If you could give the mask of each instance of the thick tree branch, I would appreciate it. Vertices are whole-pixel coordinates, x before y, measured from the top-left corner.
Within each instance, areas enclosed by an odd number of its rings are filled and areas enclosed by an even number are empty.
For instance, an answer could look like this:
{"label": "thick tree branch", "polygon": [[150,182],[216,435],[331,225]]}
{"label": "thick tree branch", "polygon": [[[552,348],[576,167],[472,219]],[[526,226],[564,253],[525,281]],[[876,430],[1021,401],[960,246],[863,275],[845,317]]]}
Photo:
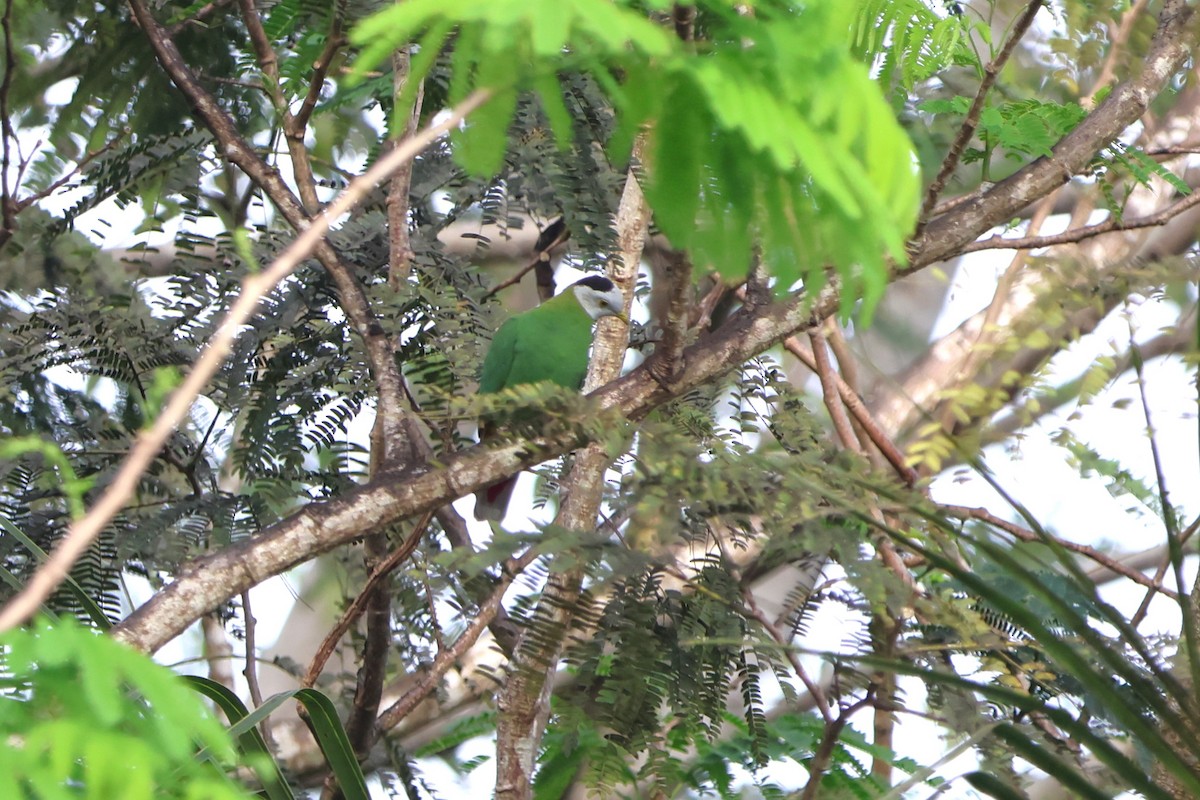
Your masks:
{"label": "thick tree branch", "polygon": [[650,260],[655,269],[655,293],[652,299],[652,316],[658,323],[660,336],[652,354],[649,368],[655,377],[669,384],[680,367],[679,361],[686,341],[691,309],[689,300],[692,292],[692,263],[685,252],[673,250],[662,253],[655,252]]}
{"label": "thick tree branch", "polygon": [[[983,347],[1009,360],[995,358],[983,365],[992,383],[1008,374],[1027,374],[1065,342],[1090,329],[1125,295],[1122,289],[1100,293],[1105,307],[1088,309],[1090,298],[1080,297],[1081,308],[1052,334],[1052,348],[1021,349],[1013,330],[1039,330],[1046,327],[1044,310],[1036,306],[1039,284],[1051,285],[1043,273],[1024,272],[1019,287],[1006,298],[1000,313],[979,313],[933,346],[925,357],[910,369],[901,386],[876,403],[876,415],[888,431],[899,432],[915,422],[924,409],[933,420],[945,419],[934,405],[950,374],[962,380],[978,380],[970,368],[971,350]],[[1092,268],[1088,282],[1102,287],[1124,281],[1123,269],[1137,258],[1153,258],[1193,240],[1196,205],[1168,221],[1164,229],[1150,238],[1128,232],[1071,246],[1057,257]],[[1200,33],[1194,10],[1170,3],[1164,10],[1146,68],[1137,80],[1118,86],[1110,97],[1055,149],[1066,158],[1086,158],[1084,153],[1069,145],[1085,130],[1118,129],[1111,119],[1101,126],[1102,110],[1112,107],[1127,115],[1144,108],[1140,101],[1154,85],[1160,73],[1153,67],[1168,56],[1181,57],[1180,43],[1193,44]],[[1200,126],[1200,91],[1190,86],[1179,99],[1171,124],[1150,135],[1151,142],[1170,141]],[[1165,181],[1154,180],[1150,187],[1138,187],[1127,202],[1127,215],[1147,217],[1162,211],[1168,197]],[[1019,173],[1039,185],[1054,177],[1038,166],[1050,164],[1055,159],[1042,159]],[[1086,196],[1076,204],[1072,229],[1083,223],[1091,209]],[[972,225],[971,203],[946,216],[964,225]],[[1004,202],[1020,205],[1004,188],[1007,182],[996,185]],[[1070,286],[1080,286],[1081,269],[1071,270]],[[1089,137],[1088,154],[1104,143]],[[945,234],[961,238],[964,231],[956,227]],[[931,223],[927,235],[943,223],[940,218]],[[1126,99],[1110,107],[1114,97]],[[1009,205],[999,209],[1007,216]],[[961,242],[959,252],[970,242]],[[1061,181],[1052,181],[1049,190]]]}
{"label": "thick tree branch", "polygon": [[[140,649],[154,651],[183,631],[192,621],[243,589],[399,519],[440,506],[507,475],[571,450],[579,444],[576,433],[563,433],[555,436],[476,446],[444,459],[438,467],[425,467],[419,474],[408,476],[385,474],[335,499],[311,505],[249,539],[188,563],[174,581],[114,629],[115,635]],[[753,314],[737,313],[724,326],[685,350],[683,368],[669,392],[641,367],[592,394],[599,413],[610,412],[630,420],[638,420],[665,402],[724,374],[793,333],[819,323],[837,309],[839,283],[834,279],[811,302],[800,297],[772,303]]]}

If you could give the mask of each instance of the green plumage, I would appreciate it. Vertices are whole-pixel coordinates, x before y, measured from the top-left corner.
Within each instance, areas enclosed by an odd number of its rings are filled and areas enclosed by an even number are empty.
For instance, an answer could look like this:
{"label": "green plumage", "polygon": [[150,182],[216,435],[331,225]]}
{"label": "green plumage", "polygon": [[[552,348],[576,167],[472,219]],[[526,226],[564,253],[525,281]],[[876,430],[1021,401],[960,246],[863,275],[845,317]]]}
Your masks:
{"label": "green plumage", "polygon": [[507,320],[496,333],[483,363],[479,388],[480,393],[491,393],[519,385],[548,381],[569,388],[580,388],[586,375],[593,320],[580,304],[573,291],[568,290],[546,301],[535,308]]}
{"label": "green plumage", "polygon": [[[482,366],[479,392],[492,393],[521,385],[549,382],[571,389],[580,389],[586,376],[593,321],[604,316],[614,316],[627,321],[623,311],[624,297],[611,280],[604,276],[590,275],[579,280],[569,288],[533,309],[511,318],[502,325],[495,335]],[[510,476],[477,491],[475,512],[477,519],[499,521],[503,518],[516,483],[516,476]],[[487,421],[481,423],[481,436],[486,435]]]}

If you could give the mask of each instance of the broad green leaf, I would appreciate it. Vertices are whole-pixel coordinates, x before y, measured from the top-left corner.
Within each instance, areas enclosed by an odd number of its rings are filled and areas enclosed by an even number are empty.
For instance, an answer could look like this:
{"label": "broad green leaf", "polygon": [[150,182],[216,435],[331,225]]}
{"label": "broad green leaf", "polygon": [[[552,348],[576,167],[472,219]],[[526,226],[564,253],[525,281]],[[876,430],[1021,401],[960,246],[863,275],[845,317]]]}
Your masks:
{"label": "broad green leaf", "polygon": [[652,158],[652,179],[647,187],[647,194],[656,211],[655,219],[676,248],[687,248],[697,221],[696,217],[702,191],[701,178],[702,161],[708,150],[707,143],[710,118],[705,114],[702,98],[690,82],[676,78],[667,96],[658,124],[654,129],[654,152]]}
{"label": "broad green leaf", "polygon": [[574,0],[560,0],[558,2],[541,5],[541,12],[530,16],[530,35],[534,54],[541,58],[558,56],[567,43],[574,10]]}
{"label": "broad green leaf", "polygon": [[[184,680],[196,690],[216,704],[230,721],[233,726],[228,733],[238,741],[241,750],[248,758],[248,762],[255,771],[269,800],[290,800],[292,794],[288,785],[256,725],[290,695],[284,692],[265,701],[262,708],[268,708],[267,713],[247,725],[241,723],[250,717],[248,710],[237,695],[223,685],[202,676],[185,676]],[[280,697],[278,702],[271,703]]]}

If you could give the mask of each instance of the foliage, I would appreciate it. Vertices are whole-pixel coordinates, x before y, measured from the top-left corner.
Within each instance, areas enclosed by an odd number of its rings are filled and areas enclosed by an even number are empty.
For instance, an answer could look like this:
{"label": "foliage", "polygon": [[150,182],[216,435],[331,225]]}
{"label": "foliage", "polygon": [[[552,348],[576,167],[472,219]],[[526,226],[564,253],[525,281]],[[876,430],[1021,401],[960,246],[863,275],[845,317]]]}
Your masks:
{"label": "foliage", "polygon": [[[358,25],[354,40],[364,45],[359,70],[372,66],[396,47],[419,34],[422,53],[432,53],[456,29],[449,86],[450,101],[462,100],[470,89],[488,88],[497,96],[459,135],[454,154],[469,172],[487,175],[499,167],[519,89],[534,88],[560,147],[571,141],[570,120],[556,75],[565,68],[587,74],[603,86],[619,123],[608,149],[617,160],[625,158],[640,127],[655,122],[646,152],[646,194],[655,210],[657,223],[677,247],[694,250],[696,264],[732,277],[744,274],[756,241],[782,293],[802,278],[811,292],[819,289],[831,261],[848,287],[846,297],[864,299],[866,319],[886,283],[886,258],[904,262],[903,239],[915,220],[916,174],[911,168],[908,145],[880,93],[846,48],[850,6],[830,2],[814,3],[799,12],[785,4],[760,3],[753,15],[740,15],[721,2],[703,5],[708,36],[703,54],[683,49],[657,24],[621,6],[599,0],[568,4],[512,1],[482,10],[473,3],[413,2],[392,7]],[[422,69],[432,68],[432,59],[417,57]],[[512,74],[512,54],[523,70]]]}
{"label": "foliage", "polygon": [[954,65],[971,65],[978,64],[966,38],[972,33],[988,36],[986,27],[971,24],[969,18],[963,13],[939,13],[929,5],[918,0],[872,0],[858,4],[857,17],[852,28],[851,39],[853,51],[865,61],[879,61],[879,82],[885,86],[895,85],[905,94],[911,93],[917,85]]}
{"label": "foliage", "polygon": [[[8,632],[0,642],[4,671],[0,683],[0,731],[7,744],[0,751],[0,785],[6,798],[68,797],[187,798],[245,798],[249,794],[221,770],[235,762],[229,735],[201,707],[198,699],[177,676],[127,648],[65,619],[53,624],[42,622],[27,630]],[[207,748],[211,760],[196,760],[197,747]]]}
{"label": "foliage", "polygon": [[[377,408],[376,371],[345,287],[353,283],[394,352],[433,454],[424,471],[474,444],[470,421],[486,415],[503,423],[493,444],[542,435],[601,442],[614,457],[597,529],[463,535],[448,512],[420,532],[416,553],[382,581],[391,629],[379,678],[419,679],[487,609],[495,586],[512,579],[502,624],[551,650],[568,641],[537,765],[536,796],[557,798],[582,783],[605,794],[787,795],[782,774],[810,774],[817,797],[871,797],[957,789],[937,764],[915,765],[863,732],[886,717],[928,716],[981,765],[963,780],[999,798],[1023,791],[1035,766],[1083,797],[1128,790],[1164,798],[1145,762],[1197,792],[1186,657],[1195,635],[1149,636],[1105,601],[1060,542],[1013,502],[1033,541],[1017,545],[996,517],[966,527],[873,461],[834,443],[816,397],[778,350],[727,366],[732,373],[680,394],[641,419],[596,411],[595,400],[539,385],[472,397],[482,353],[509,308],[492,293],[505,240],[561,216],[570,241],[551,255],[590,271],[618,254],[615,220],[630,169],[653,207],[651,269],[636,298],[650,313],[634,361],[664,345],[661,259],[684,253],[693,268],[686,339],[700,344],[753,313],[727,285],[770,286],[776,300],[807,303],[833,284],[860,337],[895,270],[905,268],[923,188],[968,114],[981,77],[1002,46],[1002,4],[904,0],[726,3],[415,0],[392,4],[279,0],[260,9],[273,67],[232,4],[152,3],[203,88],[269,168],[326,199],[385,149],[380,130],[402,131],[411,109],[422,124],[482,88],[492,100],[413,163],[404,224],[396,227],[384,188],[339,222],[328,239],[349,271],[342,283],[312,260],[268,294],[195,409],[137,484],[136,495],[43,610],[59,619],[8,638],[4,734],[23,746],[0,750],[0,795],[52,783],[65,796],[100,796],[135,763],[156,780],[121,796],[242,796],[197,746],[225,767],[235,760],[226,734],[162,673],[70,623],[72,614],[101,629],[122,616],[123,579],[138,575],[157,588],[186,576],[190,559],[260,538],[263,529],[376,481],[366,431]],[[171,86],[124,2],[86,10],[72,2],[11,3],[14,79],[0,94],[20,141],[5,134],[8,199],[0,258],[0,598],[8,599],[30,576],[82,509],[95,503],[179,376],[199,355],[244,280],[292,240],[270,190],[224,160],[228,149]],[[999,339],[984,325],[958,380],[943,374],[935,407],[909,431],[889,431],[922,476],[970,465],[985,477],[989,423],[1011,411],[1023,429],[1049,406],[1047,358],[1132,295],[1166,296],[1181,309],[1195,303],[1193,262],[1133,257],[1114,272],[1088,271],[1074,257],[1035,259],[1021,275],[1050,289]],[[1121,3],[1057,3],[1037,59],[1018,51],[986,100],[950,186],[970,192],[1046,156],[1087,117],[1080,87],[1094,78]],[[361,708],[356,676],[327,670],[317,691],[280,692],[252,711],[211,683],[195,682],[228,712],[243,750],[264,752],[253,726],[291,696],[304,700],[345,791],[365,791],[344,719]],[[1191,192],[1176,166],[1131,136],[1100,151],[1073,185],[1122,223],[1136,191]],[[439,757],[466,775],[484,758],[459,759],[455,750],[494,734],[496,712],[468,710],[449,679],[438,696],[461,720],[410,754],[394,738],[368,754],[383,783],[421,792],[420,767]],[[1065,426],[1056,437],[1075,465],[1171,534],[1173,572],[1181,573],[1185,536],[1164,488]],[[582,597],[553,622],[541,599],[549,575],[583,571]],[[461,663],[469,690],[485,694],[519,668],[486,661],[481,643]],[[1115,385],[1125,362],[1109,356],[1088,368],[1072,394],[1086,407]],[[372,568],[358,547],[337,550],[339,602],[348,605]],[[302,779],[251,758],[265,792],[284,797]],[[540,467],[539,497],[552,510],[570,458]],[[299,137],[283,129],[309,102],[313,116]],[[367,646],[354,626],[343,646],[351,663]],[[404,273],[390,260],[401,233],[411,255]],[[814,642],[824,614],[839,619],[835,638]],[[132,233],[161,244],[112,253]],[[226,603],[215,614],[242,624],[250,610]],[[764,577],[792,573],[785,588],[763,595]],[[1144,47],[1148,25],[1134,21],[1129,47]],[[407,525],[389,524],[380,541],[413,535]],[[821,709],[802,676],[822,688]]]}

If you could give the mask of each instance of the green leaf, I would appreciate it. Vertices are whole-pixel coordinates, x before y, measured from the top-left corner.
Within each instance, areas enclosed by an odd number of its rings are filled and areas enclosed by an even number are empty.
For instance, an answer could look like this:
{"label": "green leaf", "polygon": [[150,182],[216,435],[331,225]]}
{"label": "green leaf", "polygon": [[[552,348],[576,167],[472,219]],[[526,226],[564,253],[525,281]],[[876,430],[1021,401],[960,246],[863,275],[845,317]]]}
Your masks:
{"label": "green leaf", "polygon": [[315,689],[303,688],[292,693],[303,704],[308,712],[312,729],[323,752],[347,800],[370,800],[363,773],[333,704],[325,695]]}
{"label": "green leaf", "polygon": [[565,104],[561,85],[556,74],[548,73],[535,79],[534,85],[541,101],[542,108],[549,122],[558,148],[564,151],[570,148],[573,138],[573,119]]}
{"label": "green leaf", "polygon": [[568,40],[572,19],[572,0],[559,0],[559,2],[543,4],[539,12],[530,16],[530,36],[534,55],[541,57],[550,57],[559,56]]}
{"label": "green leaf", "polygon": [[991,774],[977,771],[969,773],[964,776],[971,786],[999,800],[1025,800],[1023,795],[1005,784]]}
{"label": "green leaf", "polygon": [[654,130],[654,151],[651,163],[651,180],[647,187],[647,196],[655,210],[655,219],[675,247],[681,249],[688,247],[695,227],[702,189],[700,180],[702,160],[707,153],[707,133],[712,123],[705,112],[703,98],[690,81],[676,77],[671,82],[658,124]]}
{"label": "green leaf", "polygon": [[[86,592],[75,578],[68,574],[63,584],[99,630],[110,630],[112,623],[103,610],[90,595]],[[5,518],[0,515],[0,529],[15,539],[26,548],[39,564],[48,560],[49,555],[38,546],[36,542]],[[19,590],[24,585],[4,569],[5,580]],[[43,604],[42,613],[49,613]]]}
{"label": "green leaf", "polygon": [[[247,762],[256,773],[269,800],[291,800],[292,794],[288,785],[256,725],[258,720],[246,727],[239,724],[250,716],[247,709],[238,696],[222,684],[201,676],[184,676],[184,680],[194,689],[215,703],[238,730],[230,732],[236,739],[243,754],[247,756]],[[277,698],[282,698],[269,707],[268,713],[291,694],[281,692],[263,703],[264,709]],[[207,751],[202,751],[201,758],[206,757]]]}

